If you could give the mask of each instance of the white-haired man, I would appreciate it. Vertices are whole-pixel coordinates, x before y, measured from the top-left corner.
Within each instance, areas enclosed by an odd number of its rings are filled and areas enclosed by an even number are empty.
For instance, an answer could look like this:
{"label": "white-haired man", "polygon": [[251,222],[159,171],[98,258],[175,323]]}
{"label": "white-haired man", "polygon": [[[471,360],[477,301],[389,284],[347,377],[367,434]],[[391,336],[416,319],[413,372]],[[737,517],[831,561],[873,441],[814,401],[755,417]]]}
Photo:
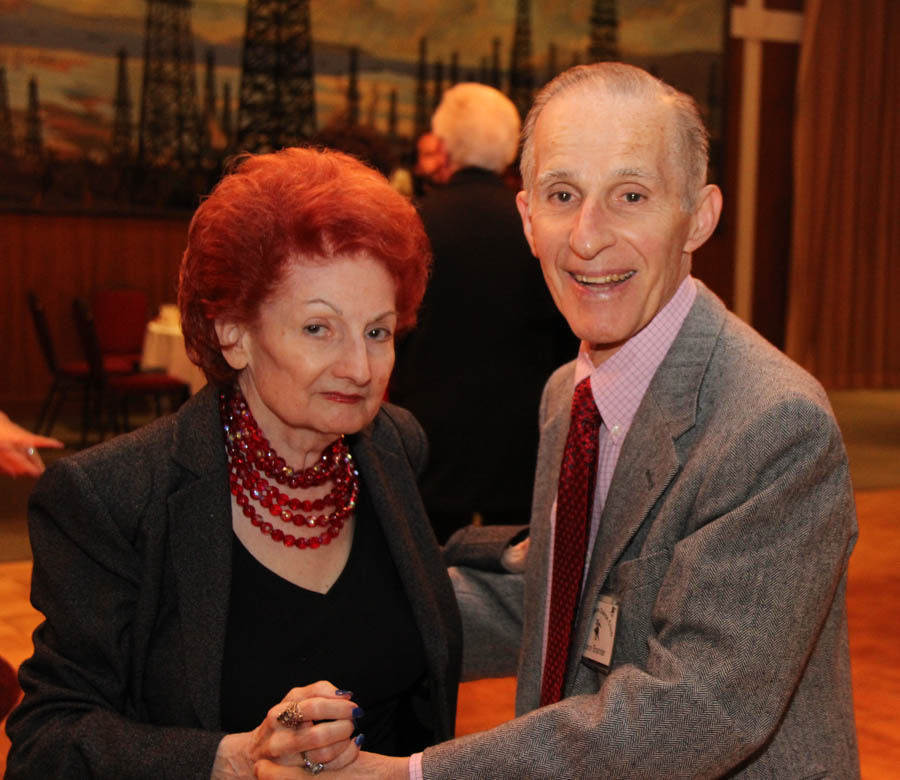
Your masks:
{"label": "white-haired man", "polygon": [[[415,413],[429,436],[430,459],[420,486],[432,524],[441,542],[479,513],[486,523],[524,523],[529,517],[534,458],[538,440],[537,412],[542,386],[551,373],[574,348],[571,337],[546,288],[522,232],[514,192],[502,178],[516,156],[521,121],[512,102],[496,89],[477,83],[463,83],[446,90],[432,118],[432,142],[438,150],[429,157],[444,184],[430,188],[420,202],[420,212],[434,252],[433,272],[416,330],[399,346],[390,397]],[[486,435],[503,451],[478,445]],[[515,343],[509,343],[509,331],[518,334]]]}
{"label": "white-haired man", "polygon": [[349,773],[374,772],[381,777],[470,778],[857,778],[859,774],[850,680],[845,603],[847,565],[857,531],[846,453],[826,396],[817,382],[728,311],[708,289],[690,276],[691,255],[713,232],[721,209],[720,189],[706,183],[707,138],[693,101],[635,67],[605,62],[564,72],[540,93],[526,123],[522,165],[525,189],[517,196],[524,228],[555,301],[582,344],[577,358],[550,377],[541,402],[541,437],[523,592],[517,575],[489,570],[513,529],[467,529],[452,539],[446,554],[469,565],[454,571],[464,623],[464,676],[517,674],[517,718],[496,728],[435,746],[407,762],[362,754]]}

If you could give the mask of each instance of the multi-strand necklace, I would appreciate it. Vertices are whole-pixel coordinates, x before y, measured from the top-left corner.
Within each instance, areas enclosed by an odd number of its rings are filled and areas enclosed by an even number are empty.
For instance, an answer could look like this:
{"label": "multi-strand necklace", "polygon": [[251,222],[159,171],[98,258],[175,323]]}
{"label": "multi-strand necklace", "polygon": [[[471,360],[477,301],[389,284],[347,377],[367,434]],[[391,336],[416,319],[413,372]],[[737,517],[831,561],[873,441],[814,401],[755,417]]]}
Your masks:
{"label": "multi-strand necklace", "polygon": [[[228,455],[230,489],[243,513],[261,533],[286,546],[301,549],[315,549],[328,544],[339,535],[346,519],[355,508],[359,490],[359,477],[343,435],[326,447],[316,464],[306,469],[293,469],[273,449],[256,422],[239,388],[220,390],[219,404]],[[283,494],[278,486],[285,485],[293,489],[303,489],[322,485],[330,481],[333,486],[326,496],[312,500],[303,500]],[[280,520],[289,531],[297,528],[320,529],[318,534],[304,537],[290,533],[265,518],[266,513]]]}

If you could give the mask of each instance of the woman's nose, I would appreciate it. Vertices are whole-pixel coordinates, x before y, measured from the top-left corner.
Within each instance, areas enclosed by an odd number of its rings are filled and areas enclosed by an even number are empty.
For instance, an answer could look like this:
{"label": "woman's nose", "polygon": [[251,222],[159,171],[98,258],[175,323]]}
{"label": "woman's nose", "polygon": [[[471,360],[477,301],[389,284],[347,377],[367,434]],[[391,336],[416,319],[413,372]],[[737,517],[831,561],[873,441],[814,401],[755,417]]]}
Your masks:
{"label": "woman's nose", "polygon": [[360,339],[346,343],[335,366],[335,374],[341,378],[347,379],[359,386],[367,385],[371,378],[371,369],[368,352],[364,340]]}

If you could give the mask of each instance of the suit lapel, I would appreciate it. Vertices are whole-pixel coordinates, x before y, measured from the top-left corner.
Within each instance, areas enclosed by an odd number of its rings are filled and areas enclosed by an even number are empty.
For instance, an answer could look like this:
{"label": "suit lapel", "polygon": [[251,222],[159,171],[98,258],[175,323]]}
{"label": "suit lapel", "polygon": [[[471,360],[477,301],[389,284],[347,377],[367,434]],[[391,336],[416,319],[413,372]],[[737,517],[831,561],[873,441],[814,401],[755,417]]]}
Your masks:
{"label": "suit lapel", "polygon": [[202,727],[213,730],[220,728],[220,700],[222,665],[230,592],[232,549],[232,529],[230,497],[223,437],[219,423],[215,388],[207,387],[189,402],[190,408],[179,414],[171,455],[174,461],[190,472],[179,489],[171,493],[168,500],[170,555],[174,567],[184,645],[185,680]]}
{"label": "suit lapel", "polygon": [[538,457],[530,534],[531,541],[525,578],[525,614],[523,632],[522,664],[518,676],[516,710],[519,715],[538,707],[540,699],[545,618],[551,580],[550,555],[552,540],[550,517],[558,486],[559,472],[568,431],[573,390],[574,362],[550,381],[556,382],[556,391],[548,394],[547,418],[542,427]]}

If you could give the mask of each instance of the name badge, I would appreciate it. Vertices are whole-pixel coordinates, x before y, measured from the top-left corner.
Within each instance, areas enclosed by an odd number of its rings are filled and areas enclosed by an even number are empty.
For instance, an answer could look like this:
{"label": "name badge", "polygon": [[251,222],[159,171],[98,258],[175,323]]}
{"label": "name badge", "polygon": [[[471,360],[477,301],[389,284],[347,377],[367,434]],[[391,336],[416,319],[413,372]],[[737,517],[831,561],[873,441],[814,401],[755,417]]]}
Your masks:
{"label": "name badge", "polygon": [[614,596],[607,594],[601,594],[598,599],[591,628],[582,661],[586,666],[597,671],[608,672],[610,668],[615,638],[617,621],[619,613],[619,600]]}

